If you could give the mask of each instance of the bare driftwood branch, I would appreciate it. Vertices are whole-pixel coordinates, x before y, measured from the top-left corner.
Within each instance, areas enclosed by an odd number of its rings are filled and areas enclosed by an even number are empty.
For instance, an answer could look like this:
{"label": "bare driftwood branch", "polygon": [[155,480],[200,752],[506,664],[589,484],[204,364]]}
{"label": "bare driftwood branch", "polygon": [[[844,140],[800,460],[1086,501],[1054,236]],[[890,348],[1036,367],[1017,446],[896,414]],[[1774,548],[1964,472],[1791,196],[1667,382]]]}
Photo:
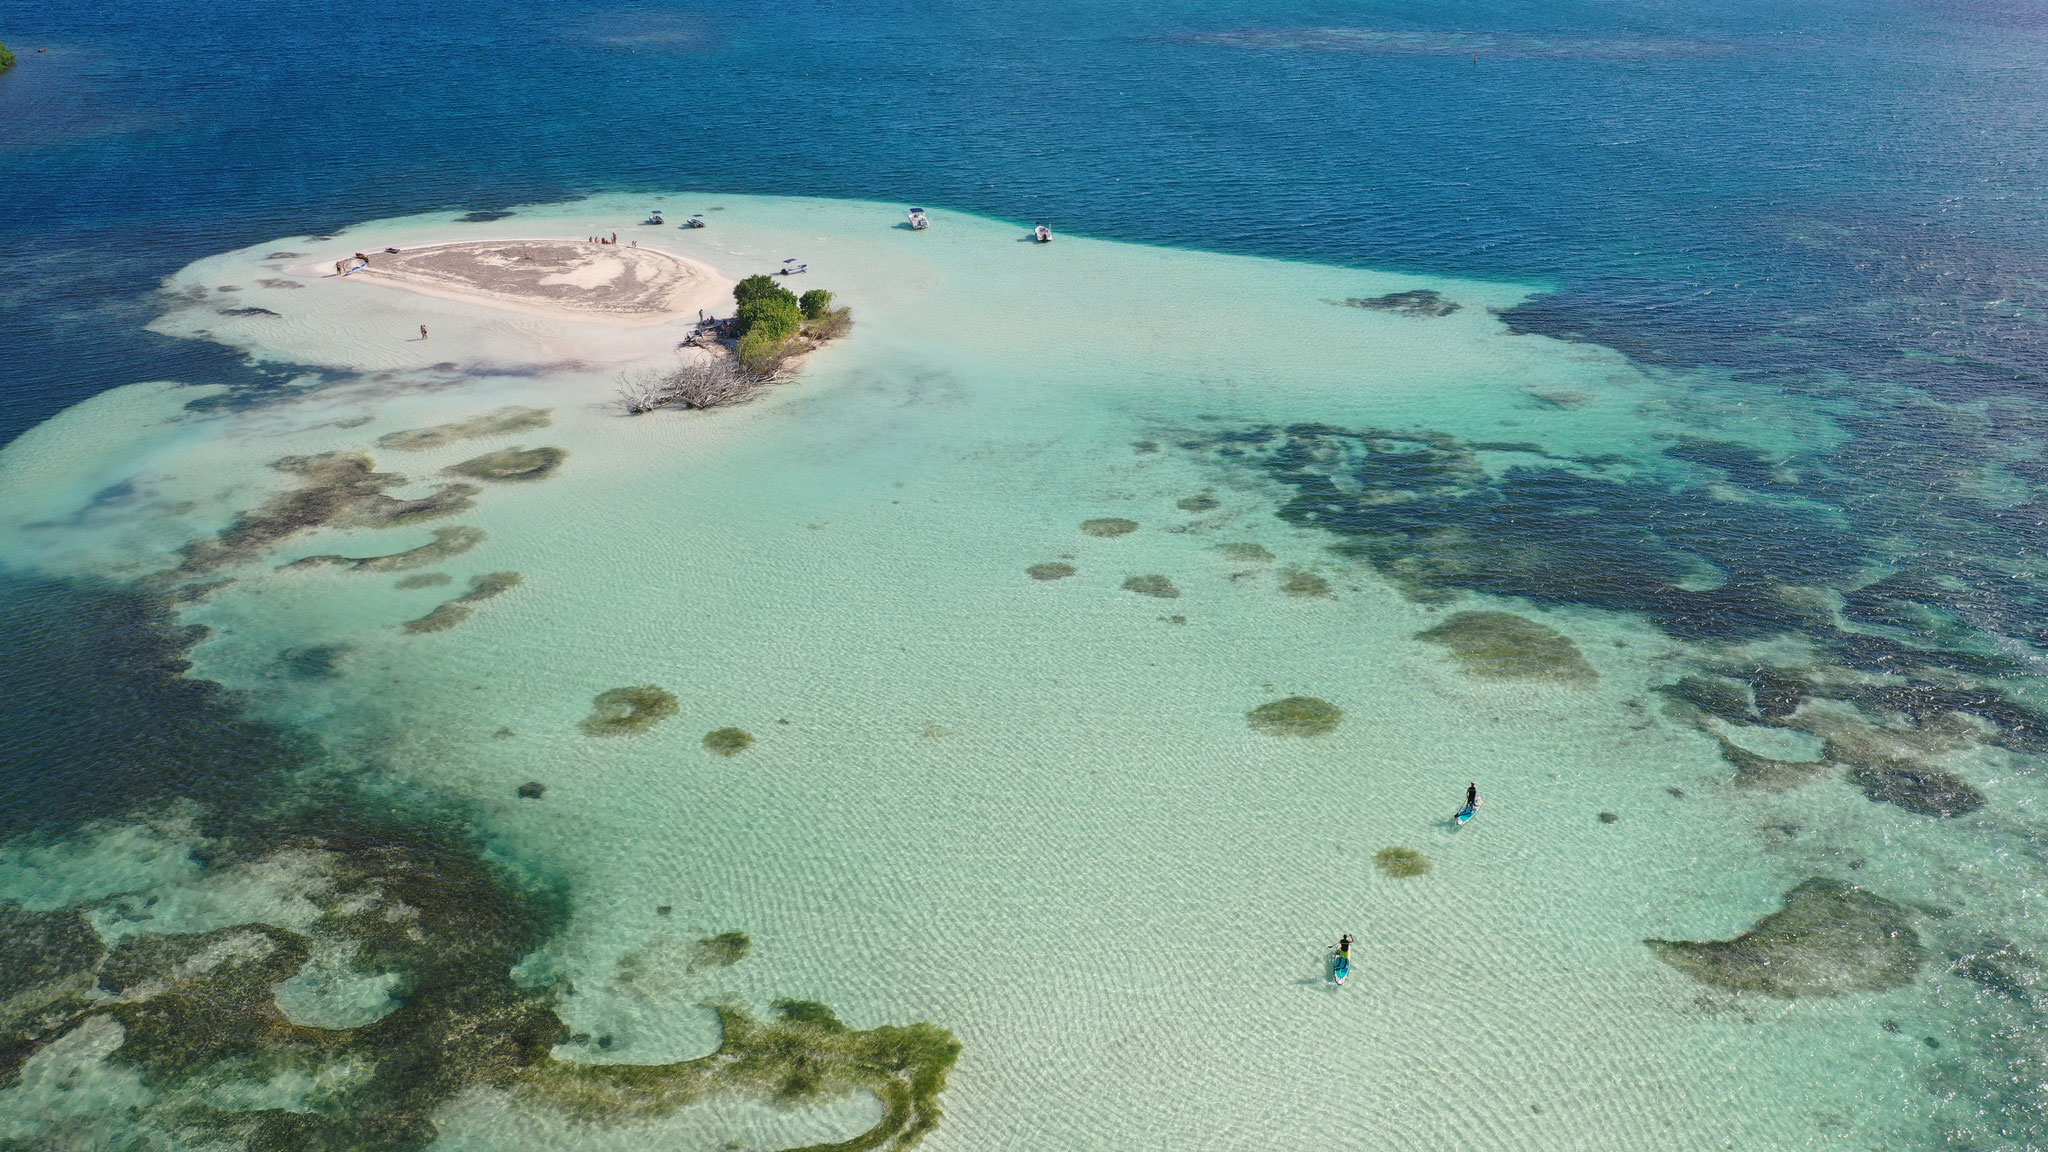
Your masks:
{"label": "bare driftwood branch", "polygon": [[690,408],[709,408],[745,400],[756,390],[776,379],[776,372],[755,373],[746,368],[734,357],[721,355],[686,363],[670,374],[666,382],[671,402]]}
{"label": "bare driftwood branch", "polygon": [[647,369],[622,373],[618,379],[619,404],[627,413],[637,415],[667,406],[706,409],[744,401],[779,377],[779,371],[751,372],[733,356],[721,353],[690,359],[667,371]]}
{"label": "bare driftwood branch", "polygon": [[617,397],[621,408],[629,414],[636,415],[651,411],[662,405],[663,374],[657,370],[641,369],[621,373],[617,379]]}

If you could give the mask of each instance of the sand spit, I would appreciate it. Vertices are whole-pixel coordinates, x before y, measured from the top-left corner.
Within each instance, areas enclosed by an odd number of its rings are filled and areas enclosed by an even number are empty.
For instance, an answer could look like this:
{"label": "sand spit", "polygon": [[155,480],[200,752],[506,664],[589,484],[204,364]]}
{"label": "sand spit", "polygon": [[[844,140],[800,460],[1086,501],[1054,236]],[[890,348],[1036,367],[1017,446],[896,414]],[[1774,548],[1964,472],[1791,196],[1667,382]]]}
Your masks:
{"label": "sand spit", "polygon": [[458,242],[367,253],[369,265],[348,275],[348,281],[392,286],[443,298],[485,304],[566,319],[630,325],[654,324],[730,304],[731,283],[703,264],[657,249],[564,240],[514,239]]}

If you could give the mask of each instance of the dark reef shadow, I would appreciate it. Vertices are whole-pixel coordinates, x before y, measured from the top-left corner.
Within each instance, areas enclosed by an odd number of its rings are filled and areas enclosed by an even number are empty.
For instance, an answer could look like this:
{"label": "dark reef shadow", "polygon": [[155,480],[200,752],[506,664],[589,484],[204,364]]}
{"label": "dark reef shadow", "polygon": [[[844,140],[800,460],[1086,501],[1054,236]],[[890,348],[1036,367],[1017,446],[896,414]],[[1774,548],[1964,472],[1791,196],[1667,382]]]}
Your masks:
{"label": "dark reef shadow", "polygon": [[187,678],[186,648],[204,637],[205,629],[178,627],[167,603],[125,586],[93,581],[50,580],[0,572],[0,840],[22,833],[61,834],[83,823],[155,808],[176,798],[197,801],[209,811],[247,808],[271,781],[305,765],[317,754],[316,742],[301,734],[244,718],[235,696],[212,681]]}

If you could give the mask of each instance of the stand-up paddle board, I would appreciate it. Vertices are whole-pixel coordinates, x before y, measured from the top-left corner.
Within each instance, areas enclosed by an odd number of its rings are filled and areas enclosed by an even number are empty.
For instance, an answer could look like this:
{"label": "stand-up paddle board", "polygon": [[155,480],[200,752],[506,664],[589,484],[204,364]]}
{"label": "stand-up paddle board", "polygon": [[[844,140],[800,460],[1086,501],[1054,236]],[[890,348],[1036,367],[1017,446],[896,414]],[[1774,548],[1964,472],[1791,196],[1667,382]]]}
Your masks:
{"label": "stand-up paddle board", "polygon": [[1340,952],[1335,959],[1333,967],[1334,982],[1339,985],[1343,984],[1348,976],[1350,967],[1350,960],[1348,952]]}
{"label": "stand-up paddle board", "polygon": [[1476,813],[1476,808],[1469,805],[1460,809],[1456,815],[1456,822],[1461,826],[1470,821]]}

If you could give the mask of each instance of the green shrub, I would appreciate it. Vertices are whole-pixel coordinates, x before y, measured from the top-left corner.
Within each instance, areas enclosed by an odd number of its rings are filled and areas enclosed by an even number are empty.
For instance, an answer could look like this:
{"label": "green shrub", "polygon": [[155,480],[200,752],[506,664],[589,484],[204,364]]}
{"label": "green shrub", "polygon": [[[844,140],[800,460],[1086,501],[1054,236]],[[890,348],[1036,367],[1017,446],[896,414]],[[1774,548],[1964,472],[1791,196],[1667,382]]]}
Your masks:
{"label": "green shrub", "polygon": [[785,339],[772,337],[768,329],[758,329],[749,332],[740,339],[737,348],[737,356],[743,369],[759,377],[772,373],[779,362]]}
{"label": "green shrub", "polygon": [[15,56],[6,48],[4,44],[0,44],[0,71],[4,71],[13,66],[16,62]]}
{"label": "green shrub", "polygon": [[736,284],[733,294],[737,304],[743,306],[754,299],[786,292],[770,275],[761,274],[747,277]]}
{"label": "green shrub", "polygon": [[826,311],[816,319],[807,321],[805,328],[806,334],[821,342],[839,338],[847,334],[850,330],[852,325],[850,308],[842,307]]}
{"label": "green shrub", "polygon": [[829,311],[833,296],[832,292],[822,289],[813,289],[802,294],[799,300],[802,316],[808,320],[819,320]]}
{"label": "green shrub", "polygon": [[779,342],[793,336],[801,326],[802,316],[798,301],[792,294],[778,289],[778,295],[758,297],[741,305],[738,310],[741,335],[750,335],[758,330],[768,332],[768,338]]}

